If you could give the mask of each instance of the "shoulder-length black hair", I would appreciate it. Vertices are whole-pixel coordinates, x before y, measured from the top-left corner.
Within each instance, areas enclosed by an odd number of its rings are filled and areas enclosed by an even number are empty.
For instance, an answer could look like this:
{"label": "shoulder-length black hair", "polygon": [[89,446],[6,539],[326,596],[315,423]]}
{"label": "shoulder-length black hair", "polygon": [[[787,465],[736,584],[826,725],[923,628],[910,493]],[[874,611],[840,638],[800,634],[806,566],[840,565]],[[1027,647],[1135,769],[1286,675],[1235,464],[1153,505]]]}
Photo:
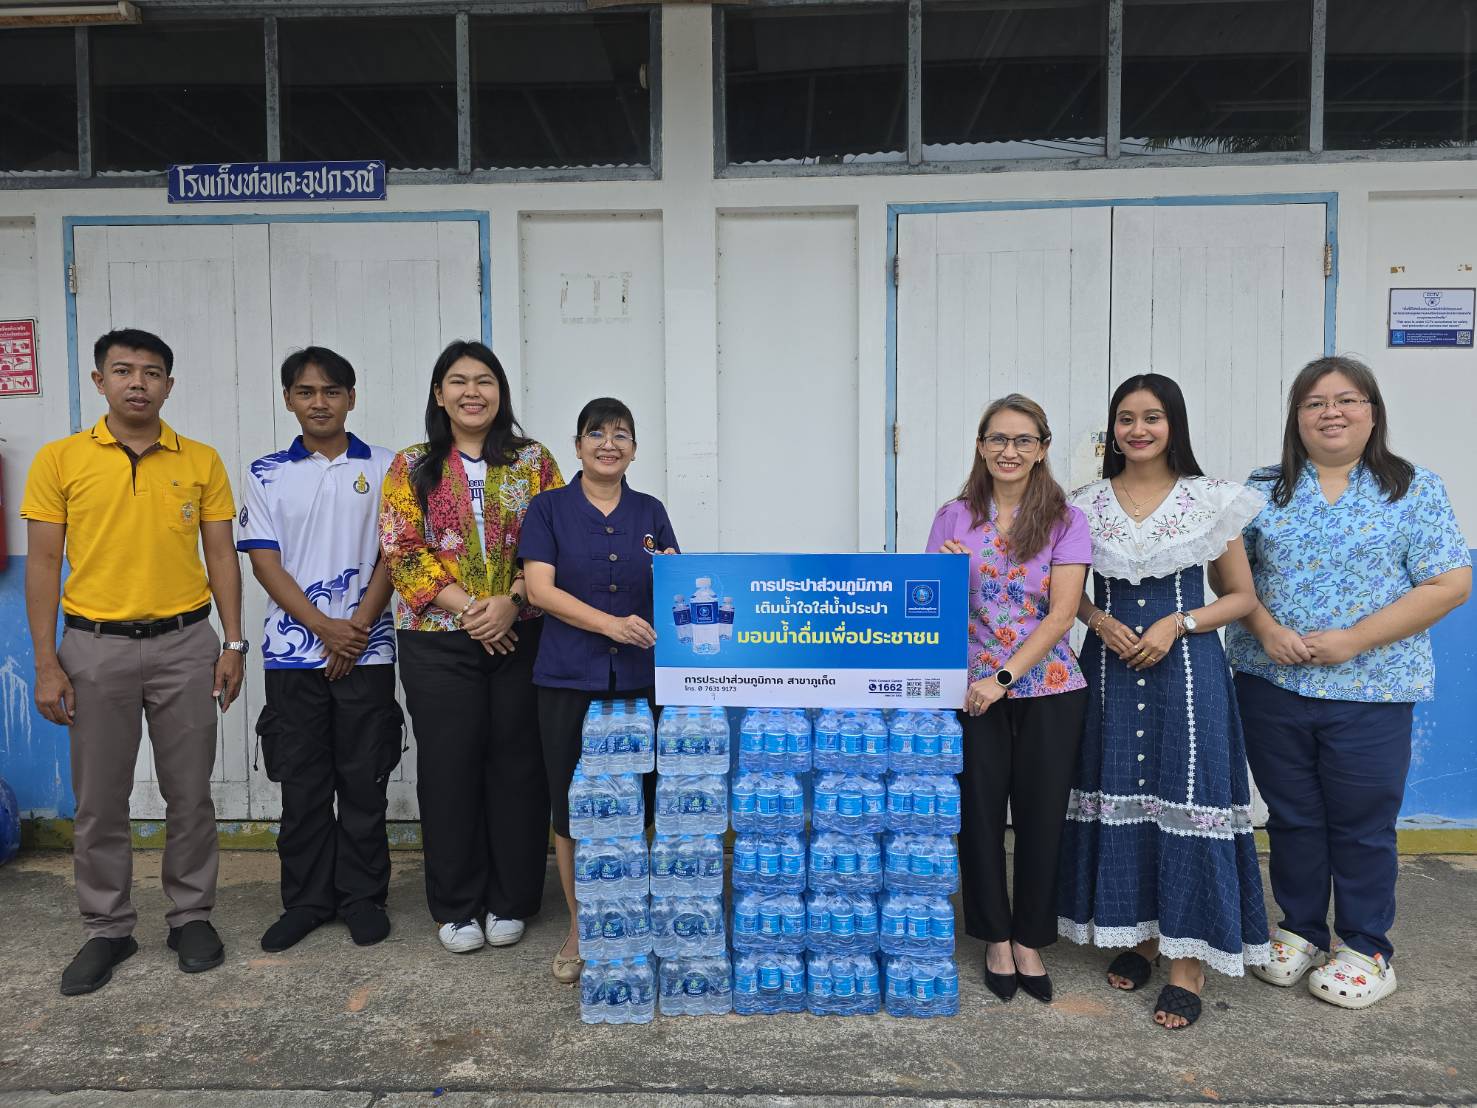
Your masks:
{"label": "shoulder-length black hair", "polygon": [[1019,562],[1024,562],[1039,553],[1049,541],[1053,529],[1066,515],[1066,494],[1051,473],[1045,452],[1051,443],[1052,436],[1045,411],[1038,403],[1019,393],[1012,393],[989,403],[978,424],[975,453],[971,469],[957,499],[970,506],[972,527],[979,528],[988,518],[994,492],[992,475],[977,445],[984,440],[994,416],[1006,410],[1026,416],[1035,423],[1043,454],[1031,469],[1007,542],[1012,557]]}
{"label": "shoulder-length black hair", "polygon": [[428,449],[414,464],[411,471],[411,483],[423,512],[427,511],[428,497],[442,479],[442,470],[453,446],[453,439],[450,418],[445,408],[438,403],[436,393],[452,365],[465,356],[484,364],[493,373],[499,388],[499,407],[484,439],[481,456],[489,465],[512,464],[518,451],[532,442],[524,433],[513,412],[510,386],[505,372],[494,352],[481,342],[458,340],[450,343],[442,352],[433,367],[425,415],[425,426]]}
{"label": "shoulder-length black hair", "polygon": [[1124,455],[1118,450],[1114,431],[1119,407],[1126,396],[1136,391],[1148,391],[1155,397],[1164,412],[1169,425],[1169,441],[1165,459],[1174,476],[1203,476],[1203,471],[1193,453],[1184,396],[1179,386],[1172,378],[1156,373],[1134,375],[1121,383],[1113,394],[1108,408],[1107,437],[1102,473],[1104,478],[1110,479],[1122,473],[1126,463]]}
{"label": "shoulder-length black hair", "polygon": [[1414,476],[1414,465],[1390,450],[1380,389],[1372,369],[1357,359],[1347,356],[1326,356],[1311,361],[1301,369],[1290,388],[1280,464],[1270,471],[1277,475],[1272,487],[1272,499],[1280,508],[1288,505],[1309,456],[1300,432],[1299,407],[1322,379],[1335,372],[1342,374],[1370,401],[1373,428],[1360,460],[1390,502],[1398,501],[1406,494]]}

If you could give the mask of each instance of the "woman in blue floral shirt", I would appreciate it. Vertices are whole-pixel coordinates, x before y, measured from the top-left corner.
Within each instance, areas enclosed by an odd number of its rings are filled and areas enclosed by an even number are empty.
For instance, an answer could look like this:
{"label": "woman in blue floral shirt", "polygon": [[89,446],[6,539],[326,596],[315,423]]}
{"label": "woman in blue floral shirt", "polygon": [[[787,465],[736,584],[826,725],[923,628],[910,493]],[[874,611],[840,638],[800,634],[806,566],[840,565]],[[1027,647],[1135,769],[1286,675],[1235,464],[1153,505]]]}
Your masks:
{"label": "woman in blue floral shirt", "polygon": [[[1252,474],[1250,485],[1265,492],[1270,502],[1243,532],[1261,605],[1227,635],[1252,772],[1269,808],[1272,889],[1283,917],[1273,937],[1271,963],[1253,970],[1272,985],[1291,986],[1307,974],[1311,994],[1343,1008],[1365,1008],[1396,989],[1388,931],[1395,918],[1396,824],[1409,765],[1414,702],[1432,699],[1435,675],[1428,629],[1469,597],[1471,556],[1439,478],[1389,451],[1385,411],[1376,379],[1368,367],[1351,358],[1327,356],[1305,366],[1291,386],[1281,464]],[[1325,921],[1332,884],[1337,942],[1333,944]]]}

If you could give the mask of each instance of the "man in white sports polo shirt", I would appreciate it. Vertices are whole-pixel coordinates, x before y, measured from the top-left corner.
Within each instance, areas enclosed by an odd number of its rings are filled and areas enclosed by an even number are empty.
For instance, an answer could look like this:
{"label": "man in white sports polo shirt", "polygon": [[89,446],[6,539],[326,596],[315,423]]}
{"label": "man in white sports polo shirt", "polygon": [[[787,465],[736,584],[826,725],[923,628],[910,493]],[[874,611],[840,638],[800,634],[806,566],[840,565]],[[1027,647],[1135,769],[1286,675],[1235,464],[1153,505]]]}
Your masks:
{"label": "man in white sports polo shirt", "polygon": [[394,452],[363,443],[344,428],[355,401],[355,372],[346,358],[324,347],[308,347],[289,356],[280,367],[284,400],[303,430],[288,449],[255,460],[244,477],[237,549],[248,553],[255,576],[269,595],[263,650],[267,699],[256,726],[267,775],[282,784],[282,813],[278,843],[284,913],[263,935],[260,946],[271,953],[287,949],[330,918],[343,918],[356,945],[369,945],[385,939],[391,929],[385,907],[391,870],[385,824],[387,780],[400,758],[403,716],[394,698],[394,630],[388,604],[391,588],[378,541],[379,492]]}

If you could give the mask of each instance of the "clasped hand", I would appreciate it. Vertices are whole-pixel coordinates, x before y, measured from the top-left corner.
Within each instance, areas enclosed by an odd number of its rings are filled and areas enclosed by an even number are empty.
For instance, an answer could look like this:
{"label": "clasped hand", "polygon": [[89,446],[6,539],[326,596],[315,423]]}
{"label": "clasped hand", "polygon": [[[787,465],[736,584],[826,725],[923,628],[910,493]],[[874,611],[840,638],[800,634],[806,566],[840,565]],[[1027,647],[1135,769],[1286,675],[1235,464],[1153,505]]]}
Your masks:
{"label": "clasped hand", "polygon": [[519,611],[518,606],[508,595],[476,600],[461,618],[461,625],[473,639],[481,643],[489,653],[510,654],[516,647],[518,636],[513,626]]}

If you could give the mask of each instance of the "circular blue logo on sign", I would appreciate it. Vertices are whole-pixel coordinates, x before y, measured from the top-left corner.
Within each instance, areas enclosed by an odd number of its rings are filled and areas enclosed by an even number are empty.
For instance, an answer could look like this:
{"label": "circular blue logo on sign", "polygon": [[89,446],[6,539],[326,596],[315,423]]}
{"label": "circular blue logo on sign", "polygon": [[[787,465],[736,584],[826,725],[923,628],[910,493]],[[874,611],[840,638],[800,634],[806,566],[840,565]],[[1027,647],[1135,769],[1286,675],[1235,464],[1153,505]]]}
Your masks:
{"label": "circular blue logo on sign", "polygon": [[929,605],[933,602],[934,590],[931,585],[923,583],[915,583],[911,593],[911,598],[914,604],[921,606]]}

